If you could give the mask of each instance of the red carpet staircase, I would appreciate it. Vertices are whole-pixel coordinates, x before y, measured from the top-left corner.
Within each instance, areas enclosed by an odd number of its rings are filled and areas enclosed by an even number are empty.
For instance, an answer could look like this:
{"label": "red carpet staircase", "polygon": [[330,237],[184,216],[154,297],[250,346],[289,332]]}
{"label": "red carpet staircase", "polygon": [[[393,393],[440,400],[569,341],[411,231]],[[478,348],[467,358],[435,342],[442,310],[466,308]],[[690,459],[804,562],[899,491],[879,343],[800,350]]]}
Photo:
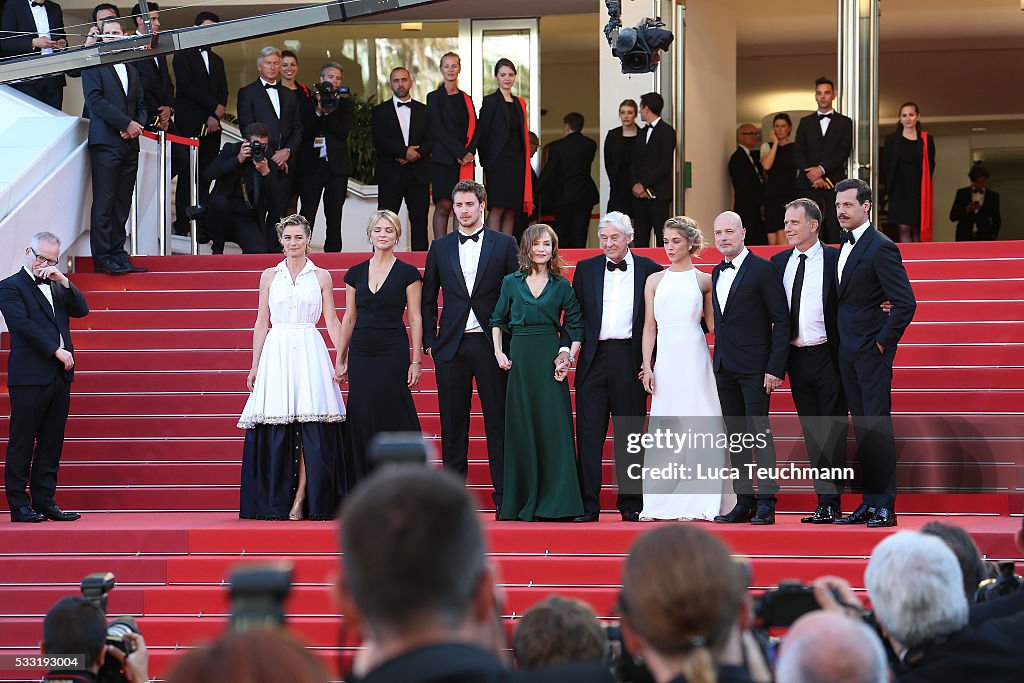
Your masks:
{"label": "red carpet staircase", "polygon": [[[294,562],[296,586],[288,603],[291,625],[337,669],[345,648],[329,589],[338,565],[334,523],[273,523],[236,520],[242,432],[234,426],[245,399],[259,271],[277,262],[273,256],[177,257],[139,259],[152,272],[119,278],[90,273],[88,259],[79,261],[75,283],[87,294],[91,315],[73,325],[78,367],[57,496],[60,506],[86,514],[74,524],[0,525],[0,680],[38,680],[38,670],[12,670],[11,655],[30,653],[41,638],[40,618],[58,597],[75,593],[81,576],[94,571],[115,571],[119,584],[110,597],[111,614],[136,614],[152,651],[153,674],[160,675],[179,650],[217,636],[226,626],[228,608],[223,580],[235,562],[287,558]],[[900,497],[901,528],[915,528],[946,513],[970,530],[989,558],[1014,558],[1012,530],[1018,528],[1024,477],[1012,465],[1024,448],[1024,243],[909,245],[903,252],[920,306],[896,358],[893,406],[897,416],[927,416],[944,424],[937,433],[900,434],[900,481],[921,489]],[[482,514],[507,597],[506,614],[513,617],[547,594],[558,593],[586,600],[608,617],[615,600],[622,556],[645,526],[621,523],[613,512],[597,525],[494,523],[492,515]],[[865,559],[886,530],[806,527],[797,518],[815,505],[809,486],[799,481],[783,488],[778,525],[767,528],[707,526],[753,563],[755,588],[769,587],[786,578],[810,579],[825,572],[839,574],[861,587]],[[805,462],[788,388],[773,399],[779,462]],[[485,513],[490,505],[481,415],[474,399],[469,485]],[[984,494],[927,494],[928,474],[947,469],[970,471],[988,487]],[[425,435],[436,443],[439,430],[434,374],[428,358],[416,401]],[[313,261],[331,270],[340,287],[344,270],[367,255],[318,255]],[[1003,476],[977,475],[976,458],[994,452]],[[987,443],[966,438],[982,423],[1001,436]],[[9,400],[1,396],[0,439],[7,441]],[[6,385],[8,336],[3,335],[0,379]],[[607,483],[602,507],[614,509],[614,487]],[[709,249],[700,266],[707,271],[720,257]],[[611,443],[606,450],[606,481],[611,481]],[[422,266],[422,254],[402,257]],[[571,262],[588,254],[568,253]]]}

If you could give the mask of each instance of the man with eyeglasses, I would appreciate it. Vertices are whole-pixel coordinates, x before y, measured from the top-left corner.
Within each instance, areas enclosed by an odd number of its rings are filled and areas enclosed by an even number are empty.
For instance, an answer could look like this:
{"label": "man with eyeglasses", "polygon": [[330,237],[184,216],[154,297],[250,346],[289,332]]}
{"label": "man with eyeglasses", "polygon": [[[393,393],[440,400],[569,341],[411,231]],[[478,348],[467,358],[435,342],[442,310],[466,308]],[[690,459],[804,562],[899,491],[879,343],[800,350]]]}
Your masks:
{"label": "man with eyeglasses", "polygon": [[10,333],[10,352],[8,362],[8,382],[11,408],[5,472],[5,490],[12,522],[73,521],[81,518],[78,513],[61,510],[55,502],[57,474],[70,402],[70,385],[74,377],[74,350],[70,333],[69,318],[88,315],[88,306],[83,295],[59,269],[60,241],[53,233],[41,232],[33,236],[25,252],[25,266],[16,273],[0,282],[0,309]]}
{"label": "man with eyeglasses", "polygon": [[751,123],[745,123],[737,128],[737,147],[728,162],[728,171],[734,191],[733,211],[739,215],[746,230],[745,245],[764,245],[768,243],[765,229],[763,205],[765,174],[760,161],[760,147],[761,137],[759,128]]}

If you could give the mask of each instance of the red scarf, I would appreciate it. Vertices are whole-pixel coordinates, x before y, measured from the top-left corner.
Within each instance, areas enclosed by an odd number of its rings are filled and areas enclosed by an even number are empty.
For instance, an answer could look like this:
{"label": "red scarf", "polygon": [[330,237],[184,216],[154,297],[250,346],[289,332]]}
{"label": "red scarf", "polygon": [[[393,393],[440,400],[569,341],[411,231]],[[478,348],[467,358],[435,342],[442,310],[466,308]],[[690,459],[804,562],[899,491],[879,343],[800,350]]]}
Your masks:
{"label": "red scarf", "polygon": [[[476,112],[471,98],[467,93],[463,92],[464,100],[468,115],[468,119],[467,138],[465,143],[466,147],[469,147],[475,135],[476,121]],[[459,180],[473,180],[475,176],[475,162],[460,165],[459,174]]]}
{"label": "red scarf", "polygon": [[928,148],[928,132],[921,132],[923,146],[922,175],[921,179],[920,238],[922,242],[929,242],[933,240],[933,183]]}
{"label": "red scarf", "polygon": [[527,106],[524,98],[516,97],[522,109],[523,117],[523,136],[525,159],[525,168],[523,208],[524,213],[528,216],[532,215],[534,209],[533,200],[533,188],[530,158],[529,121],[527,115]]}

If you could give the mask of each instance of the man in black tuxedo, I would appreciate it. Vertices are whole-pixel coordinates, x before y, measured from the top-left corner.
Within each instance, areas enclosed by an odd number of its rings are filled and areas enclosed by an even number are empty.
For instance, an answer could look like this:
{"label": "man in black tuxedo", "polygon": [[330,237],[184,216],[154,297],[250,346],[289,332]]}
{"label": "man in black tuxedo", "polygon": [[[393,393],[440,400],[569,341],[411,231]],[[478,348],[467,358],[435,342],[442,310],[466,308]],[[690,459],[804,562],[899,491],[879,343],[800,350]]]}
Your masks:
{"label": "man in black tuxedo", "polygon": [[281,53],[276,47],[265,47],[258,54],[257,64],[260,74],[258,79],[240,89],[237,96],[238,126],[244,131],[250,123],[260,122],[267,125],[270,133],[271,161],[281,174],[281,196],[277,198],[277,204],[271,207],[266,227],[265,240],[267,252],[280,252],[281,247],[276,234],[276,224],[284,214],[287,200],[291,193],[293,170],[302,140],[302,127],[298,112],[298,100],[291,90],[281,87],[279,82]]}
{"label": "man in black tuxedo", "polygon": [[[149,120],[146,127],[166,131],[171,131],[174,97],[174,86],[165,56],[161,55],[134,62],[139,74]],[[158,34],[160,29],[159,6],[156,2],[148,4],[150,21],[153,35]],[[146,35],[146,27],[141,12],[141,6],[137,3],[132,9],[132,14],[136,27],[136,35]]]}
{"label": "man in black tuxedo", "polygon": [[586,248],[591,212],[594,206],[599,200],[599,194],[591,174],[591,169],[597,150],[597,143],[582,134],[584,115],[572,111],[563,118],[564,137],[549,144],[547,148],[547,161],[540,175],[541,196],[549,196],[556,209],[555,226],[562,248]]}
{"label": "man in black tuxedo", "polygon": [[[131,207],[138,166],[139,146],[138,137],[142,134],[147,116],[141,82],[136,68],[132,64],[100,65],[81,72],[86,105],[90,113],[88,144],[90,153],[93,193],[91,213],[90,244],[96,272],[117,275],[136,272],[145,272],[145,268],[132,265],[124,246],[126,239],[125,227]],[[116,40],[125,34],[120,20],[107,19],[103,25],[104,41]]]}
{"label": "man in black tuxedo", "polygon": [[834,111],[832,106],[835,96],[835,86],[831,80],[821,76],[815,83],[815,97],[818,107],[816,112],[802,118],[798,124],[793,155],[798,171],[796,186],[798,194],[809,197],[818,203],[824,218],[821,237],[826,243],[837,243],[839,236],[839,226],[834,209],[836,184],[847,176],[847,164],[853,145],[853,123],[851,119]]}
{"label": "man in black tuxedo", "polygon": [[637,247],[649,248],[652,230],[658,246],[662,246],[663,240],[661,231],[670,214],[673,196],[672,176],[676,138],[675,130],[661,119],[664,101],[661,95],[652,92],[642,96],[639,104],[641,118],[647,125],[639,131],[640,140],[633,156],[632,174],[634,181],[632,192],[635,199],[633,207],[636,236],[635,243]]}
{"label": "man in black tuxedo", "polygon": [[[770,262],[750,252],[744,245],[745,231],[739,216],[731,211],[720,214],[714,221],[715,245],[725,258],[712,271],[715,345],[713,364],[720,401],[730,438],[741,433],[753,436],[766,447],[755,447],[754,460],[758,468],[774,468],[776,464],[775,448],[768,421],[770,394],[782,384],[788,356],[790,336],[789,312],[782,283]],[[733,481],[738,503],[729,513],[715,517],[715,522],[766,525],[774,524],[778,485],[770,476],[758,476],[756,496],[747,466],[752,461],[748,450],[730,448],[731,467],[738,469],[739,478]]]}
{"label": "man in black tuxedo", "polygon": [[397,67],[389,74],[389,83],[394,97],[372,108],[372,132],[376,156],[375,174],[378,187],[378,208],[390,210],[397,214],[404,200],[408,209],[412,251],[425,251],[428,247],[427,220],[429,211],[430,157],[434,139],[428,122],[427,105],[412,99],[410,92],[412,81],[409,71],[403,67]]}
{"label": "man in black tuxedo", "polygon": [[[896,526],[896,452],[891,415],[892,369],[898,343],[916,311],[916,300],[898,248],[888,237],[874,228],[869,219],[872,200],[871,187],[860,179],[847,179],[836,185],[836,206],[839,223],[843,229],[841,249],[837,265],[839,368],[848,405],[853,419],[862,471],[864,492],[862,502],[851,515],[836,521],[841,524],[866,524],[871,527]],[[886,299],[892,303],[888,314],[880,307]]]}
{"label": "man in black tuxedo", "polygon": [[10,353],[8,361],[8,380],[11,408],[5,472],[5,488],[12,522],[72,521],[81,517],[76,513],[62,511],[54,502],[58,470],[70,400],[70,384],[73,380],[75,364],[68,317],[84,317],[88,312],[87,302],[81,293],[57,267],[60,255],[60,239],[47,231],[35,234],[25,252],[25,266],[16,273],[0,282],[0,309],[10,333]]}
{"label": "man in black tuxedo", "polygon": [[[637,374],[642,361],[642,334],[645,312],[644,288],[648,276],[663,269],[651,259],[632,253],[628,247],[633,238],[633,230],[629,217],[619,212],[610,212],[599,221],[598,236],[603,255],[584,259],[577,264],[573,278],[573,288],[583,313],[586,340],[582,346],[577,359],[569,357],[569,337],[563,332],[560,353],[556,363],[575,362],[576,416],[578,455],[577,467],[585,513],[574,520],[578,522],[595,522],[599,520],[603,453],[610,417],[617,416],[645,417],[648,407],[648,396]],[[623,493],[620,488],[617,505],[623,521],[638,521],[642,506],[642,495]],[[624,452],[625,434],[617,435],[615,453]]]}
{"label": "man in black tuxedo", "polygon": [[299,105],[299,116],[302,132],[302,143],[297,160],[296,170],[300,197],[301,212],[310,225],[314,225],[320,202],[323,196],[326,230],[324,248],[325,252],[340,252],[342,248],[341,227],[344,203],[347,195],[348,179],[352,169],[348,145],[348,135],[354,120],[354,106],[351,100],[338,94],[343,75],[342,66],[333,62],[327,62],[320,69],[320,84],[330,84],[331,93],[325,96],[318,88],[311,97],[303,99]]}
{"label": "man in black tuxedo", "polygon": [[[67,47],[61,6],[51,0],[9,0],[4,4],[1,25],[4,37],[0,41],[0,54],[6,55],[51,54],[56,50],[63,50]],[[11,84],[14,88],[56,109],[61,110],[66,79],[63,74],[35,78],[24,82]]]}
{"label": "man in black tuxedo", "polygon": [[[432,241],[426,259],[422,304],[425,351],[434,359],[441,425],[442,459],[444,466],[465,480],[468,470],[469,429],[473,379],[475,378],[483,412],[490,472],[494,488],[493,499],[497,509],[501,507],[503,487],[504,424],[506,373],[497,365],[487,327],[500,293],[502,279],[519,268],[517,243],[513,237],[482,227],[487,193],[482,185],[471,180],[458,182],[453,191],[452,202],[459,230]],[[438,296],[443,291],[444,305],[438,322]]]}
{"label": "man in black tuxedo", "polygon": [[958,189],[949,216],[950,220],[957,223],[955,240],[960,241],[993,240],[997,239],[1001,224],[999,194],[986,187],[990,175],[983,166],[975,165],[969,171],[970,186]]}
{"label": "man in black tuxedo", "polygon": [[763,213],[763,203],[765,176],[759,157],[760,130],[753,124],[749,123],[740,126],[737,130],[737,148],[731,156],[728,163],[728,171],[734,191],[733,211],[740,216],[747,235],[745,243],[753,245],[763,245],[767,244]]}
{"label": "man in black tuxedo", "polygon": [[212,242],[213,254],[222,254],[226,240],[236,241],[244,253],[264,253],[264,231],[269,209],[277,201],[280,191],[278,169],[269,161],[268,150],[269,130],[265,124],[257,122],[249,125],[244,131],[245,141],[225,145],[220,154],[206,169],[205,181],[217,181],[208,201],[206,223]]}
{"label": "man in black tuxedo", "polygon": [[[206,169],[218,154],[221,147],[221,120],[225,113],[228,96],[228,83],[223,59],[209,48],[174,53],[172,64],[177,81],[188,86],[178,88],[175,94],[174,116],[176,125],[182,135],[199,138],[198,165],[198,204],[205,204],[209,195],[210,183],[203,180]],[[175,231],[179,234],[189,234],[187,209],[191,204],[190,187],[179,180],[175,196],[176,216]],[[220,17],[210,12],[200,12],[196,17],[194,24],[200,26],[218,23]]]}
{"label": "man in black tuxedo", "polygon": [[[847,407],[837,364],[839,341],[837,325],[837,300],[835,276],[839,250],[820,242],[819,234],[822,218],[818,205],[810,199],[802,198],[790,202],[786,208],[784,226],[787,239],[792,248],[775,254],[771,259],[784,286],[790,313],[790,343],[787,368],[794,403],[799,416],[810,463],[817,469],[846,466]],[[841,516],[842,482],[816,479],[817,506],[813,515],[801,519],[802,523],[829,524]]]}

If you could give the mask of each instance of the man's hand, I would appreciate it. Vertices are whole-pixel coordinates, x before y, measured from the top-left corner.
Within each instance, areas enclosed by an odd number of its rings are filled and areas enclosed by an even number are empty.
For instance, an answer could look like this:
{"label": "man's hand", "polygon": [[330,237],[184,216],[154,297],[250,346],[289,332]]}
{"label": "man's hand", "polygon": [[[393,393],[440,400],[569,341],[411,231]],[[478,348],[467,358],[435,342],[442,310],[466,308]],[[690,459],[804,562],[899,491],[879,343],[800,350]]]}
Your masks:
{"label": "man's hand", "polygon": [[157,113],[159,121],[159,127],[163,130],[168,130],[171,117],[172,111],[170,106],[162,105],[157,108]]}
{"label": "man's hand", "polygon": [[243,164],[246,160],[250,158],[250,143],[247,141],[242,141],[237,158],[239,164]]}
{"label": "man's hand", "polygon": [[58,348],[54,355],[64,366],[65,371],[70,371],[74,366],[74,359],[72,354],[64,348]]}
{"label": "man's hand", "polygon": [[144,129],[142,125],[136,121],[131,121],[123,133],[128,137],[125,139],[133,139],[139,137],[143,133]]}
{"label": "man's hand", "polygon": [[218,104],[215,109],[214,115],[218,120],[222,118],[227,110],[223,104]]}
{"label": "man's hand", "polygon": [[643,184],[639,183],[635,183],[632,187],[632,194],[637,198],[643,198],[645,195]]}
{"label": "man's hand", "polygon": [[459,162],[461,165],[472,164],[474,161],[474,156],[472,153],[468,153],[463,156]]}
{"label": "man's hand", "polygon": [[879,343],[876,342],[876,346],[881,354],[885,354],[885,347]]}
{"label": "man's hand", "polygon": [[290,157],[291,151],[289,148],[283,148],[275,152],[271,159],[282,172],[287,172],[287,163]]}
{"label": "man's hand", "polygon": [[782,378],[766,373],[764,379],[764,390],[769,394],[780,387],[783,382]]}
{"label": "man's hand", "polygon": [[567,351],[563,351],[558,353],[554,360],[554,366],[556,371],[560,369],[563,365],[567,367],[571,365],[570,356]]}
{"label": "man's hand", "polygon": [[863,605],[846,580],[836,576],[824,576],[815,580],[813,585],[814,597],[822,609],[855,618],[860,619],[863,609]]}
{"label": "man's hand", "polygon": [[821,179],[825,175],[823,170],[819,166],[815,166],[804,169],[805,174],[808,180],[812,182]]}
{"label": "man's hand", "polygon": [[206,126],[207,133],[212,133],[219,132],[221,129],[220,120],[213,116],[209,116],[207,121]]}
{"label": "man's hand", "polygon": [[261,176],[266,177],[270,173],[270,169],[269,164],[265,157],[259,161],[254,161],[253,163],[256,169],[260,174]]}
{"label": "man's hand", "polygon": [[44,49],[52,49],[57,47],[57,42],[47,37],[40,36],[32,39],[31,44],[33,48]]}
{"label": "man's hand", "polygon": [[418,151],[419,145],[409,146],[406,151],[405,158],[406,162],[412,163],[417,161],[421,159],[421,155]]}
{"label": "man's hand", "polygon": [[818,179],[811,182],[813,189],[823,190],[828,189],[826,182],[822,179]]}
{"label": "man's hand", "polygon": [[55,41],[54,46],[57,49],[64,50],[67,46],[67,41],[62,38]]}
{"label": "man's hand", "polygon": [[47,266],[39,271],[38,276],[39,277],[57,282],[65,287],[69,286],[70,282],[66,276],[55,266]]}
{"label": "man's hand", "polygon": [[149,680],[148,663],[148,650],[141,634],[133,633],[126,633],[123,638],[131,643],[132,647],[130,654],[126,655],[117,648],[107,647],[106,652],[107,656],[112,656],[121,666],[125,672],[127,680],[133,683],[145,683]]}

